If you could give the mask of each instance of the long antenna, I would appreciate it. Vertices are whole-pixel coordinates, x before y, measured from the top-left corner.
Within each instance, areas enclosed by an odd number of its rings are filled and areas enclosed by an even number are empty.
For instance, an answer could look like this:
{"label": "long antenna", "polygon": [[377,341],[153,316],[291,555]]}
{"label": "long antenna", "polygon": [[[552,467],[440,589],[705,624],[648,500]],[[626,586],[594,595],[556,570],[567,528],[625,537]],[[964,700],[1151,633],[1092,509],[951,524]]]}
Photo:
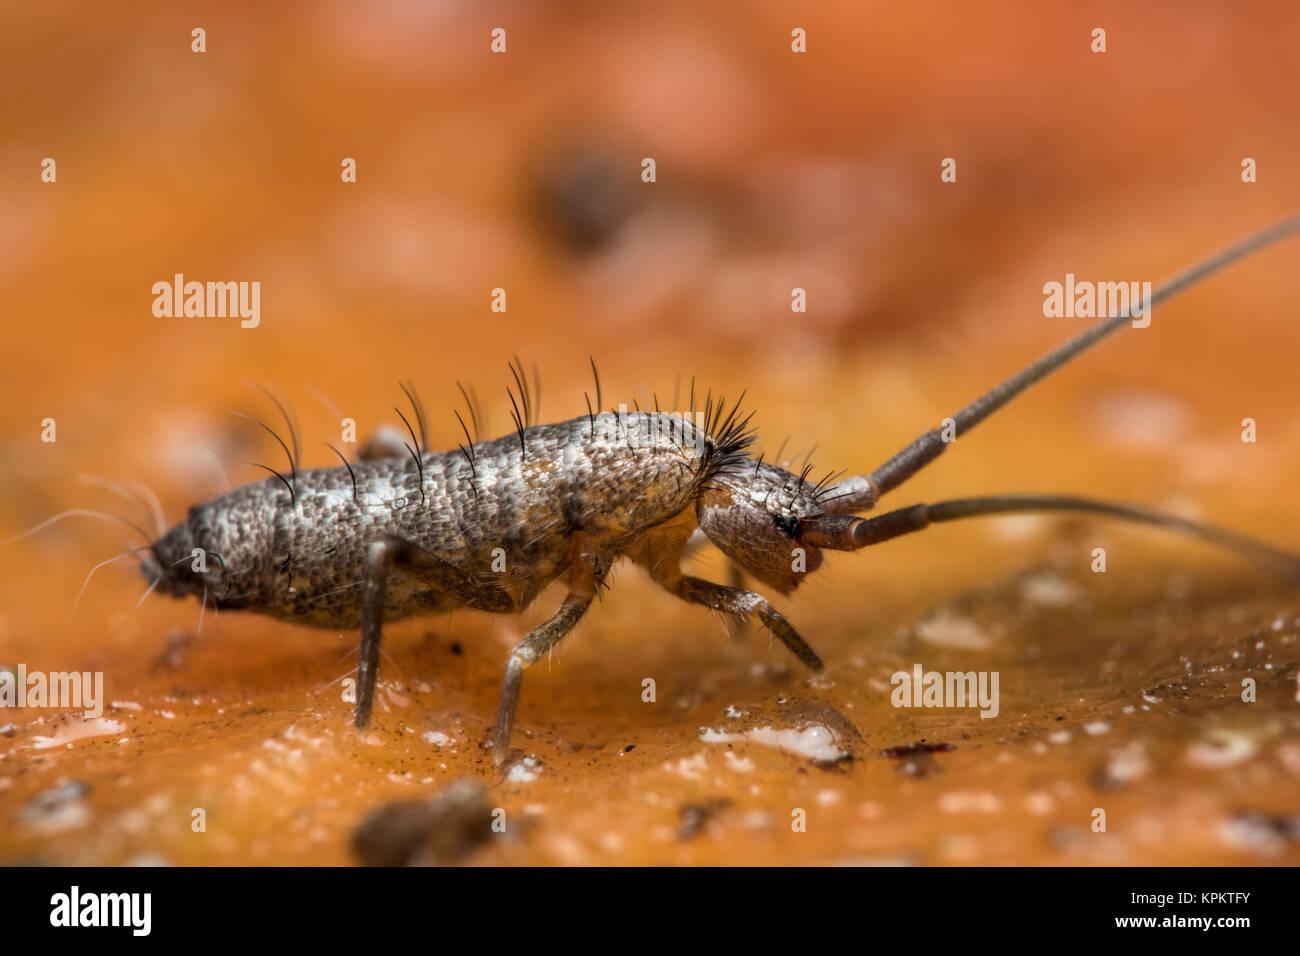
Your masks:
{"label": "long antenna", "polygon": [[[1133,313],[1129,310],[1113,316],[1081,333],[1006,380],[952,416],[955,427],[946,442],[940,429],[933,429],[925,433],[866,476],[848,479],[835,489],[837,501],[832,510],[841,513],[870,507],[879,496],[900,485],[945,451],[951,439],[967,432],[1028,388],[1131,321]],[[1183,292],[1235,262],[1300,230],[1300,215],[1293,215],[1232,245],[1186,270],[1156,288],[1146,301],[1140,314],[1148,315],[1154,306]]]}

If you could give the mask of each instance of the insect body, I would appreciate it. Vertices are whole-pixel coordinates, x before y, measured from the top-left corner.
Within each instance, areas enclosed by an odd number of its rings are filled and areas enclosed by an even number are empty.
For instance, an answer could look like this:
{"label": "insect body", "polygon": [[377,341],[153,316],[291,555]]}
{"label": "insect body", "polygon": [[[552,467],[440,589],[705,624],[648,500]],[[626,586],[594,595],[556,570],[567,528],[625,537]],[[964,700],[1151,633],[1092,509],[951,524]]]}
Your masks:
{"label": "insect body", "polygon": [[[518,417],[516,434],[440,454],[406,446],[410,454],[322,469],[294,473],[251,484],[191,509],[187,519],[151,545],[141,570],[164,594],[198,596],[220,608],[245,609],[317,626],[362,628],[355,723],[365,727],[372,711],[382,622],[465,607],[495,613],[518,613],[552,582],[564,580],[568,592],[557,611],[514,646],[507,660],[494,736],[495,760],[505,762],[523,673],[580,622],[616,561],[629,557],[675,596],[736,618],[756,618],[810,668],[821,669],[817,655],[778,611],[757,593],[684,575],[681,566],[692,536],[702,533],[749,575],[771,589],[787,594],[822,564],[822,549],[855,550],[947,520],[1008,512],[1078,511],[1134,520],[1199,537],[1297,573],[1300,558],[1237,534],[1127,505],[1063,496],[1005,495],[916,505],[869,518],[857,516],[945,451],[948,443],[1077,354],[1129,323],[1128,315],[1115,315],[1084,332],[952,416],[948,429],[931,429],[869,474],[818,484],[747,454],[754,437],[739,405],[708,400],[701,415],[599,412],[558,424],[528,425]],[[1300,215],[1250,237],[1155,290],[1144,310],[1268,243],[1300,230]]]}

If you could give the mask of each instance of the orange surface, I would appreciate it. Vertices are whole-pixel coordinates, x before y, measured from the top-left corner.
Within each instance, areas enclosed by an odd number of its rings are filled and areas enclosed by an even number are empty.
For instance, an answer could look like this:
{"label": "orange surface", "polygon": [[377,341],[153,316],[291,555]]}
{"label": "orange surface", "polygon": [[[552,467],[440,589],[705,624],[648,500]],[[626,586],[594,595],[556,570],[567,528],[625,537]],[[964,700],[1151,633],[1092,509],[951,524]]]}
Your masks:
{"label": "orange surface", "polygon": [[[680,375],[733,394],[748,386],[769,455],[788,433],[796,462],[814,445],[820,468],[866,469],[1086,321],[1042,318],[1042,283],[1063,277],[1154,280],[1300,206],[1294,5],[752,4],[381,4],[364,16],[342,1],[306,5],[13,6],[0,33],[0,286],[7,402],[0,403],[0,537],[74,506],[147,514],[79,475],[140,480],[158,491],[170,522],[275,451],[230,409],[271,416],[258,381],[289,397],[302,420],[306,461],[327,466],[343,415],[367,434],[393,417],[399,378],[419,384],[441,448],[458,442],[456,379],[476,384],[496,433],[508,430],[505,362],[515,351],[542,370],[546,419],[581,414],[592,354],[612,400],[670,396]],[[733,644],[717,619],[673,600],[628,566],[576,634],[525,679],[518,742],[542,762],[534,780],[501,780],[483,749],[506,648],[559,602],[550,593],[518,620],[462,613],[389,628],[376,726],[358,737],[338,685],[355,665],[356,635],[304,630],[249,615],[208,614],[197,639],[198,606],[153,598],[129,615],[144,584],[124,561],[99,570],[72,618],[67,615],[89,568],[135,542],[111,525],[69,520],[0,550],[0,665],[104,671],[109,723],[90,726],[57,711],[1,712],[0,862],[345,863],[357,822],[385,802],[431,796],[459,777],[479,780],[510,825],[467,858],[474,863],[1298,863],[1300,592],[1199,546],[1100,521],[974,521],[835,559],[794,597],[775,600],[828,661],[829,678],[814,684],[761,632]],[[1151,329],[1123,333],[967,437],[889,503],[1004,491],[1084,492],[1178,509],[1299,548],[1295,243],[1268,251],[1157,312]],[[997,669],[1001,715],[891,708],[889,676],[918,662],[933,670]],[[262,282],[262,323],[154,317],[151,286],[174,275]],[[700,731],[796,730],[810,722],[838,726],[855,758],[829,769],[751,740],[715,744]],[[956,749],[906,761],[880,752],[924,738]],[[600,230],[555,198],[568,177]],[[489,29],[508,28],[508,54],[488,53]],[[791,27],[808,29],[809,53],[789,53]],[[1089,30],[1107,27],[1108,53],[1089,53]],[[699,573],[725,575],[720,554],[704,551]],[[944,156],[959,159],[958,183],[938,181]],[[357,158],[358,183],[340,182],[340,159]],[[809,312],[789,312],[794,286],[808,289]],[[493,288],[508,289],[508,313],[488,311]],[[657,159],[657,183],[638,181],[644,156]],[[1259,442],[1240,442],[1243,417],[1259,422]],[[190,52],[193,27],[207,28],[208,52]],[[1107,574],[1088,568],[1096,546],[1108,548]],[[1240,181],[1245,156],[1258,159],[1259,182]],[[39,181],[45,156],[57,159],[58,183]],[[58,442],[40,442],[45,417],[57,419]],[[1242,678],[1257,680],[1258,701],[1241,702]]]}

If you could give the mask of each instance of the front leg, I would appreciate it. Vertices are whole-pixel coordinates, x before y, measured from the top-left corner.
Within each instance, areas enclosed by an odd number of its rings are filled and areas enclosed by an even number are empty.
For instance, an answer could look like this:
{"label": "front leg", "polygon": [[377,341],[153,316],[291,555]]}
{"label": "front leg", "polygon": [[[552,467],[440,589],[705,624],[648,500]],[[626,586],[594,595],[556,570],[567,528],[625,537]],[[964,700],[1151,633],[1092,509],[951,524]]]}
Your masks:
{"label": "front leg", "polygon": [[[724,613],[732,620],[743,622],[756,613],[763,625],[808,667],[819,674],[825,667],[816,653],[781,614],[760,595],[737,586],[718,585],[695,577],[682,574],[680,569],[695,528],[693,517],[684,513],[682,519],[662,526],[643,536],[627,553],[632,560],[646,569],[652,578],[666,590],[687,602],[704,606]],[[739,575],[733,564],[733,580]]]}
{"label": "front leg", "polygon": [[756,613],[763,625],[812,671],[819,673],[824,670],[824,665],[816,653],[781,614],[777,611],[759,594],[738,588],[715,584],[696,577],[682,575],[672,579],[659,581],[667,590],[686,601],[713,609],[743,620]]}
{"label": "front leg", "polygon": [[409,541],[393,535],[386,535],[368,546],[363,567],[362,630],[354,726],[361,728],[368,726],[373,708],[388,575],[393,570],[399,571],[441,592],[457,598],[464,606],[494,613],[508,613],[516,609],[512,596],[497,584],[485,581]]}

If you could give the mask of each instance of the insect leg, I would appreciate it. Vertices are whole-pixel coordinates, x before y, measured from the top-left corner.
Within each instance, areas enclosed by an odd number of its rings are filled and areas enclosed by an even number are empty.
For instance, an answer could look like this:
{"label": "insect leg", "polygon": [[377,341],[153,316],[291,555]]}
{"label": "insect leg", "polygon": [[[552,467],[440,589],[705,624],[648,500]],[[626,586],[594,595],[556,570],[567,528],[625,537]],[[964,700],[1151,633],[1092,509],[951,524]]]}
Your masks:
{"label": "insect leg", "polygon": [[[725,624],[729,637],[734,641],[743,641],[747,635],[747,621],[743,618],[737,616],[729,615],[725,619]],[[743,572],[739,564],[734,561],[728,561],[728,581],[730,586],[737,589],[742,589],[744,582]]]}
{"label": "insect leg", "polygon": [[367,727],[372,712],[384,613],[387,578],[391,570],[397,570],[457,599],[465,606],[494,613],[508,613],[515,610],[514,600],[508,592],[491,582],[486,582],[417,545],[393,535],[387,535],[369,544],[363,568],[362,633],[355,724],[359,728]]}
{"label": "insect leg", "polygon": [[682,576],[673,581],[661,582],[670,591],[687,602],[701,605],[743,619],[756,612],[765,627],[808,667],[816,673],[825,669],[817,654],[781,614],[772,607],[761,595],[738,588],[715,584],[692,576]]}
{"label": "insect leg", "polygon": [[508,659],[502,684],[494,738],[494,759],[497,766],[503,765],[509,757],[509,743],[521,686],[524,670],[545,656],[581,619],[592,602],[594,594],[571,592],[553,616],[535,628],[512,648]]}
{"label": "insect leg", "polygon": [[377,541],[368,546],[363,567],[363,590],[362,635],[359,655],[357,696],[354,723],[359,729],[368,726],[373,706],[385,600],[387,578],[391,549],[387,541]]}

